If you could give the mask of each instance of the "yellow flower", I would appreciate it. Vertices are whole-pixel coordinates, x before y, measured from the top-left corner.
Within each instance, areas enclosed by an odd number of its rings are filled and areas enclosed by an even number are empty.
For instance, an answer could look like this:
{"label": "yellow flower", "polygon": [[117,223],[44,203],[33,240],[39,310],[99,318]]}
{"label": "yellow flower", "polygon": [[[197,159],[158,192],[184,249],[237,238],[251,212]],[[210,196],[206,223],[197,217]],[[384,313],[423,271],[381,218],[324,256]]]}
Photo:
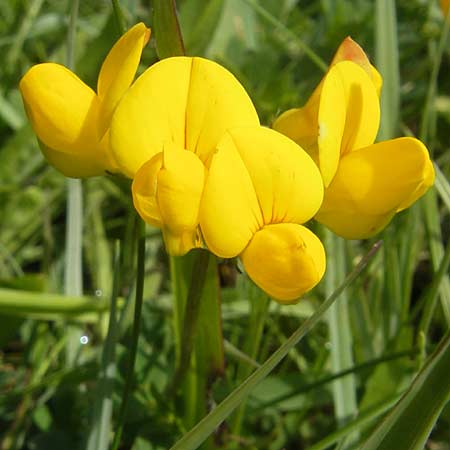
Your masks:
{"label": "yellow flower", "polygon": [[133,27],[118,40],[105,59],[100,72],[97,85],[97,94],[73,73],[62,65],[51,63],[38,64],[29,69],[20,82],[20,89],[26,111],[43,152],[48,161],[67,177],[84,177],[100,175],[106,172],[117,172],[118,168],[109,148],[109,127],[112,115],[122,96],[132,83],[139,63],[142,51],[150,36],[150,30],[140,23]]}
{"label": "yellow flower", "polygon": [[412,138],[398,138],[374,144],[380,123],[379,90],[381,83],[376,71],[369,65],[338,58],[338,62],[334,61],[326,75],[305,107],[282,114],[274,124],[274,128],[306,147],[320,169],[325,187],[324,201],[315,218],[340,236],[349,239],[362,239],[374,235],[387,225],[394,215],[414,203],[434,183],[434,170],[426,148],[420,141]]}
{"label": "yellow flower", "polygon": [[320,240],[302,224],[312,218],[319,208],[323,198],[323,186],[319,171],[310,157],[298,145],[275,131],[261,127],[240,127],[228,130],[218,144],[211,160],[200,207],[200,224],[203,237],[209,249],[218,256],[228,258],[240,256],[250,278],[272,297],[283,303],[290,303],[297,300],[302,294],[316,285],[322,277],[325,270],[325,253]]}
{"label": "yellow flower", "polygon": [[194,247],[206,246],[218,256],[228,258],[240,256],[250,277],[270,295],[282,302],[291,302],[318,283],[325,271],[325,253],[320,240],[303,226],[319,209],[323,196],[323,187],[319,171],[309,156],[291,140],[274,131],[261,127],[254,107],[245,90],[230,72],[212,61],[200,58],[176,57],[162,60],[143,73],[124,96],[113,117],[111,128],[111,146],[121,171],[133,177],[132,192],[135,207],[145,221],[162,229],[167,251],[173,255],[182,255]]}
{"label": "yellow flower", "polygon": [[202,244],[198,227],[200,202],[210,159],[220,139],[227,129],[237,126],[259,126],[259,120],[253,104],[244,89],[232,74],[218,64],[202,58],[174,57],[158,62],[141,75],[125,95],[114,113],[111,128],[111,144],[114,156],[122,172],[134,179],[132,189],[135,208],[146,222],[162,228],[167,251],[173,255],[181,255]]}

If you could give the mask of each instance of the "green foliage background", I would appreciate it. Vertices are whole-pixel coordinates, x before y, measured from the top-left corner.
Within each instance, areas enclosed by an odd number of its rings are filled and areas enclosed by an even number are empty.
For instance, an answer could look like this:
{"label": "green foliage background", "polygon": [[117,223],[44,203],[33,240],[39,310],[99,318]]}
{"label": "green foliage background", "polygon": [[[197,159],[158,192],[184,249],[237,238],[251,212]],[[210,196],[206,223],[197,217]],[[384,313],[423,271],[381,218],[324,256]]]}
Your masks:
{"label": "green foliage background", "polygon": [[[361,44],[373,61],[388,58],[385,89],[400,100],[400,111],[381,110],[395,120],[391,124],[394,135],[413,135],[424,138],[440,170],[436,188],[410,210],[399,214],[381,235],[385,243],[366,272],[351,285],[329,313],[251,393],[247,401],[215,433],[203,448],[250,449],[358,448],[408,386],[450,326],[450,283],[448,275],[450,188],[447,179],[450,172],[449,130],[450,112],[450,40],[440,41],[445,21],[436,1],[396,0],[396,16],[389,16],[388,8],[377,17],[375,7],[387,2],[362,0],[178,0],[179,18],[187,54],[207,56],[231,70],[249,91],[264,124],[269,125],[280,112],[304,103],[323,74],[318,58],[328,63],[341,40],[349,35]],[[103,345],[111,341],[106,329],[114,275],[114,241],[123,240],[120,265],[119,318],[112,388],[107,396],[114,410],[108,432],[115,431],[123,388],[132,314],[135,267],[134,239],[136,226],[127,183],[106,177],[84,180],[83,298],[65,298],[63,292],[66,213],[66,179],[45,163],[25,115],[18,89],[19,79],[31,65],[46,61],[64,62],[70,1],[2,0],[0,7],[0,254],[0,440],[2,449],[46,450],[86,448],[101,414],[94,406],[100,395]],[[146,227],[147,242],[144,304],[134,386],[120,448],[138,450],[168,449],[205,414],[243,382],[253,369],[266,360],[332,291],[360,257],[375,242],[342,242],[312,224],[325,240],[329,254],[327,279],[296,306],[281,306],[269,301],[231,262],[219,262],[225,361],[224,372],[209,381],[195,399],[202,398],[202,408],[180,395],[172,397],[165,392],[173,377],[175,352],[174,305],[169,263],[158,230]],[[119,34],[111,4],[106,1],[93,2],[81,1],[75,43],[75,72],[94,89],[101,62]],[[450,449],[450,406],[445,406],[427,443],[429,449]],[[129,25],[141,20],[152,27],[151,3],[131,0],[121,2]],[[88,345],[78,344],[76,366],[66,364],[68,328],[88,337]],[[153,38],[144,52],[140,71],[158,59]],[[385,39],[390,19],[397,26],[398,52]],[[442,387],[442,408],[449,398],[446,377],[432,379],[437,391]],[[338,338],[330,338],[329,325],[334,316]],[[389,82],[389,68],[400,80],[398,85]],[[416,420],[425,404],[413,404]],[[442,62],[434,85],[433,71],[442,56]],[[337,359],[331,360],[331,345],[337,350]],[[180,391],[193,393],[184,385]]]}

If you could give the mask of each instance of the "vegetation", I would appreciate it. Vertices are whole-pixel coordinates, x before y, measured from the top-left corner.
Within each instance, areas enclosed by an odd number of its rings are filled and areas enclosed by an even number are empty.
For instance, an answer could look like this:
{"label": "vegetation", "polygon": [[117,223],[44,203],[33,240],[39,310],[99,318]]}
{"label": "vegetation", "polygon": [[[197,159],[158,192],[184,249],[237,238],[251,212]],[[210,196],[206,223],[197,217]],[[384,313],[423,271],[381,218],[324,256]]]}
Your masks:
{"label": "vegetation", "polygon": [[[399,214],[380,235],[365,241],[344,241],[314,222],[311,226],[324,242],[327,252],[326,278],[296,305],[279,305],[270,299],[247,278],[236,261],[217,260],[205,254],[168,258],[158,229],[145,227],[145,255],[141,238],[142,228],[132,205],[129,181],[110,176],[82,180],[83,215],[67,215],[68,180],[45,162],[26,116],[18,89],[19,79],[31,65],[47,60],[72,65],[75,72],[94,89],[102,60],[119,36],[121,19],[129,26],[142,20],[154,32],[163,17],[157,14],[171,2],[80,2],[77,18],[71,0],[4,0],[0,12],[0,50],[4,60],[0,68],[0,441],[2,450],[105,449],[114,448],[138,450],[183,449],[328,449],[450,449],[450,336],[449,222],[450,204],[450,150],[448,136],[450,123],[450,29],[436,1],[300,0],[178,0],[178,15],[186,53],[215,59],[236,75],[252,97],[263,124],[270,125],[283,110],[302,105],[316,86],[339,44],[348,34],[362,46],[384,77],[381,138],[412,134],[425,142],[436,165],[436,185],[410,209]],[[191,279],[196,279],[198,261],[209,262],[197,317],[186,305]],[[78,223],[82,226],[82,281],[64,275],[76,261],[76,251],[66,245]],[[139,272],[143,275],[144,289],[139,338],[133,377],[129,376],[137,328],[133,326],[136,297],[139,301]],[[162,51],[153,37],[143,53],[140,72],[157,60]],[[71,22],[76,34],[67,33]]]}

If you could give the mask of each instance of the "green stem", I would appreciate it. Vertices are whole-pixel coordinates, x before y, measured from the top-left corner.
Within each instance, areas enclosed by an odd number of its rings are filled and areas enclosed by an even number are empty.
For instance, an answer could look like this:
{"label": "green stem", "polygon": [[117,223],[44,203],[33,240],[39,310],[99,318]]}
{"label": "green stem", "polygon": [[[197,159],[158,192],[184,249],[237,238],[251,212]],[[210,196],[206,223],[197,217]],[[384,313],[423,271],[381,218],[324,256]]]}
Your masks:
{"label": "green stem", "polygon": [[186,302],[181,339],[181,353],[172,382],[169,384],[167,392],[174,395],[177,387],[183,379],[188,371],[196,333],[197,325],[199,319],[200,305],[208,267],[209,257],[208,250],[199,249],[194,262],[191,281]]}
{"label": "green stem", "polygon": [[129,401],[133,385],[134,377],[134,369],[137,352],[142,310],[144,281],[145,275],[145,223],[139,219],[137,237],[137,269],[134,314],[134,318],[127,370],[125,380],[125,385],[119,414],[119,418],[117,428],[112,446],[112,450],[116,450],[119,446],[122,434]]}

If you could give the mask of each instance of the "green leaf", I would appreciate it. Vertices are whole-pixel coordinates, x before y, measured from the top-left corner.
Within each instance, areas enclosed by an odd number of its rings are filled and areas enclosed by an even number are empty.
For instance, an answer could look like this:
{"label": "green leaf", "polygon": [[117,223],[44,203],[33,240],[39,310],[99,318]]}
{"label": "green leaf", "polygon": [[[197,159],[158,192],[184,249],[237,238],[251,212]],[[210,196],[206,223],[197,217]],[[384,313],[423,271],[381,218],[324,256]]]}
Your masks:
{"label": "green leaf", "polygon": [[443,408],[449,399],[450,393],[450,332],[442,340],[412,383],[407,391],[388,415],[371,434],[359,450],[416,450],[423,449],[429,435]]}

